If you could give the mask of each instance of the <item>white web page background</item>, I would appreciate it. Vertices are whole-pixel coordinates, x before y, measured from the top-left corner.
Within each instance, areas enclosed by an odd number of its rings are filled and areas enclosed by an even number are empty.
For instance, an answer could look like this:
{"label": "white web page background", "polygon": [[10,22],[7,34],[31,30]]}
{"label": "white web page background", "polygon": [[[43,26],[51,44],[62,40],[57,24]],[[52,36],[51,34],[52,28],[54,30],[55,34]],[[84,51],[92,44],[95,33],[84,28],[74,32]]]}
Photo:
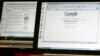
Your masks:
{"label": "white web page background", "polygon": [[98,32],[100,32],[99,27],[99,20],[100,10],[99,6],[100,8],[100,3],[94,2],[95,3],[89,2],[76,2],[78,3],[72,2],[73,3],[69,2],[69,3],[67,2],[63,3],[65,2],[58,3],[56,2],[52,3],[54,2],[49,3],[51,2],[45,2],[43,3],[42,4],[42,10],[40,24],[39,34],[38,47],[43,48],[52,48],[57,49],[55,48],[62,49],[83,49],[87,50],[87,49],[91,50],[91,49],[93,50],[97,48],[100,49],[99,47],[100,45],[99,37],[100,33]]}
{"label": "white web page background", "polygon": [[[45,19],[45,23],[44,38],[43,36],[45,42],[46,41],[53,41],[57,42],[55,41],[68,42],[96,42],[97,37],[97,33],[98,29],[97,31],[98,22],[98,18],[99,14],[97,10],[76,10],[76,12],[79,14],[76,16],[71,17],[73,16],[64,16],[65,11],[60,11],[60,10],[58,11],[46,11],[46,18],[48,19]],[[66,10],[67,11],[69,12],[70,10]],[[74,12],[75,10],[71,10],[72,11]]]}

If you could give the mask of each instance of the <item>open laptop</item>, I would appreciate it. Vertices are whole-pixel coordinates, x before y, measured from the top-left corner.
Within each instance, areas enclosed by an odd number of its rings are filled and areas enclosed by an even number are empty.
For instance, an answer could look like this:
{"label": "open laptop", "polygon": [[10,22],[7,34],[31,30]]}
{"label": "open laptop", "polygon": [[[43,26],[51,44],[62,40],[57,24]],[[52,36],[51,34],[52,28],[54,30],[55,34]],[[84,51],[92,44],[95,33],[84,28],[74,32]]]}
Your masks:
{"label": "open laptop", "polygon": [[3,1],[2,12],[0,26],[0,42],[3,46],[0,47],[5,47],[6,45],[6,47],[21,48],[31,48],[33,47],[33,43],[34,33],[35,27],[36,13],[37,5],[37,1],[10,1],[6,0],[8,1]]}
{"label": "open laptop", "polygon": [[40,49],[44,49],[57,50],[93,50],[91,51],[95,50],[97,50],[95,51],[100,50],[100,2],[42,2],[41,13],[40,21],[39,32],[38,39],[38,43],[37,47]]}

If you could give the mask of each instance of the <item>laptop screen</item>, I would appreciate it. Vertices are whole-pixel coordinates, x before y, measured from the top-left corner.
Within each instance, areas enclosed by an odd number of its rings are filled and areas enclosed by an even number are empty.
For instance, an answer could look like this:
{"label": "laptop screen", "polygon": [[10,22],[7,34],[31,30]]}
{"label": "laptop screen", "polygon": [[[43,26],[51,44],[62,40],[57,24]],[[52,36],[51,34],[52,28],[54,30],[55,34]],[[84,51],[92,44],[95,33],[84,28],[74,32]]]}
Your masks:
{"label": "laptop screen", "polygon": [[12,1],[7,2],[9,1],[5,1],[4,3],[3,1],[3,6],[1,20],[0,33],[2,34],[0,36],[9,37],[9,36],[16,37],[25,37],[23,38],[28,37],[33,38],[34,36],[35,21],[36,16],[36,12],[37,2],[35,1],[30,1],[24,2],[26,1],[19,1],[21,2],[17,1],[18,2]]}
{"label": "laptop screen", "polygon": [[40,23],[39,31],[38,44],[38,48],[43,49],[55,49],[72,50],[100,50],[100,2],[42,2],[41,14]]}

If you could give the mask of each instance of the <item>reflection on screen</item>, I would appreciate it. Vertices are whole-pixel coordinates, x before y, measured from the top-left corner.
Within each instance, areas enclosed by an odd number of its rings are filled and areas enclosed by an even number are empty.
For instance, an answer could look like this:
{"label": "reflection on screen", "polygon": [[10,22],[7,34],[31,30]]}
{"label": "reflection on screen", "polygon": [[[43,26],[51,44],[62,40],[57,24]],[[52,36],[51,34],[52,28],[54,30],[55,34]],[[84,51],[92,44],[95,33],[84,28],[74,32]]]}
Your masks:
{"label": "reflection on screen", "polygon": [[2,17],[1,22],[1,36],[7,36],[22,37],[33,37],[34,35],[35,20],[36,12],[37,2],[33,2],[29,1],[31,2],[4,2],[3,5]]}
{"label": "reflection on screen", "polygon": [[100,2],[43,2],[42,4],[41,15],[40,24],[39,35],[38,44],[38,48],[42,48],[59,49],[65,49],[78,50],[76,49],[81,50],[100,50],[100,28],[99,30],[100,26],[99,27],[100,23]]}

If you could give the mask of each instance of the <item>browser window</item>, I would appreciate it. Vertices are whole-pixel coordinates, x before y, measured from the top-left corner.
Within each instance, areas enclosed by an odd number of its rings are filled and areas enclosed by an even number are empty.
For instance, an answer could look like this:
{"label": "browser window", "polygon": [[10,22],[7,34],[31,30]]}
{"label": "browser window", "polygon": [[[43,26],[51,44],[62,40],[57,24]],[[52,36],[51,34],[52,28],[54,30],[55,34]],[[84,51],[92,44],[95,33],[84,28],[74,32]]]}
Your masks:
{"label": "browser window", "polygon": [[42,3],[41,14],[40,22],[39,35],[38,44],[38,48],[41,48],[46,49],[44,48],[51,49],[63,49],[80,50],[98,50],[100,49],[99,45],[100,46],[100,19],[99,15],[100,17],[100,2],[44,2]]}
{"label": "browser window", "polygon": [[35,22],[36,10],[37,6],[37,2],[35,1],[31,2],[31,1],[27,2],[4,2],[3,5],[2,15],[1,24],[1,36],[3,36],[10,37],[8,36],[17,37],[28,37],[32,38],[34,35]]}

